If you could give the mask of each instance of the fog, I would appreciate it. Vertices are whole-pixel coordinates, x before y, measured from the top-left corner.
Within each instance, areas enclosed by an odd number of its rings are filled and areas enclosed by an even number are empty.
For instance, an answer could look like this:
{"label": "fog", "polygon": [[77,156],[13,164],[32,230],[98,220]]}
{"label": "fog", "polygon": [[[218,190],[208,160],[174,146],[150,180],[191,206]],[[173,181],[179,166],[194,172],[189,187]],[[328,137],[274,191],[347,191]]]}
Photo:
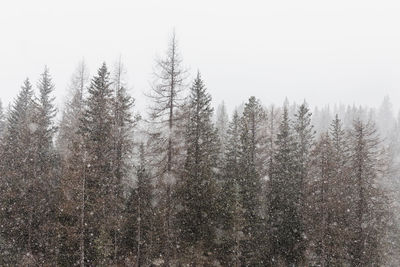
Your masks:
{"label": "fog", "polygon": [[[243,94],[258,96],[265,104],[274,103],[281,104],[286,96],[292,101],[301,102],[305,99],[312,105],[324,105],[337,103],[376,106],[380,104],[386,94],[391,97],[395,110],[400,107],[400,78],[400,30],[399,4],[395,1],[339,1],[328,3],[317,1],[252,1],[246,4],[241,1],[217,1],[205,0],[200,3],[191,1],[39,1],[3,1],[0,5],[0,30],[1,34],[0,55],[0,98],[6,105],[16,94],[26,76],[35,84],[45,64],[49,67],[56,86],[57,103],[61,106],[70,77],[79,61],[84,59],[92,75],[104,60],[111,65],[121,56],[127,68],[131,92],[138,100],[149,88],[155,58],[165,52],[165,45],[172,30],[176,30],[184,63],[194,74],[199,68],[207,82],[215,104],[225,100],[229,110],[243,102]],[[143,101],[137,101],[137,107],[142,110],[147,106]]]}
{"label": "fog", "polygon": [[400,30],[400,7],[393,1],[337,1],[330,3],[319,1],[247,1],[150,1],[16,1],[0,4],[0,218],[0,266],[400,266]]}

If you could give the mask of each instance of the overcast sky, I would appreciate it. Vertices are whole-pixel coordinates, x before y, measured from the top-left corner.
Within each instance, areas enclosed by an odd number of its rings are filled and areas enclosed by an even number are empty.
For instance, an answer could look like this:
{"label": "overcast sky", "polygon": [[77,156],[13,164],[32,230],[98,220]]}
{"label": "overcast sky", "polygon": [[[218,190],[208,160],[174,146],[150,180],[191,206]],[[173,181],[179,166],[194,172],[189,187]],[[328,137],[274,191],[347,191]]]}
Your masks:
{"label": "overcast sky", "polygon": [[199,69],[216,104],[224,99],[230,109],[244,101],[251,95],[257,96],[266,105],[273,103],[281,104],[286,96],[292,101],[301,102],[304,98],[312,105],[321,105],[337,103],[378,106],[385,95],[389,95],[396,109],[400,107],[400,7],[397,1],[338,0],[334,1],[287,1],[283,0],[275,1],[167,0],[125,1],[41,0],[31,1],[12,0],[0,2],[0,99],[6,104],[15,97],[23,81],[28,76],[35,85],[45,65],[49,67],[56,86],[57,102],[61,103],[71,76],[79,61],[84,57],[92,75],[104,60],[111,66],[121,54],[128,71],[129,83],[140,108],[144,108],[143,93],[148,91],[155,57],[164,54],[169,36],[175,27],[185,65],[194,73]]}

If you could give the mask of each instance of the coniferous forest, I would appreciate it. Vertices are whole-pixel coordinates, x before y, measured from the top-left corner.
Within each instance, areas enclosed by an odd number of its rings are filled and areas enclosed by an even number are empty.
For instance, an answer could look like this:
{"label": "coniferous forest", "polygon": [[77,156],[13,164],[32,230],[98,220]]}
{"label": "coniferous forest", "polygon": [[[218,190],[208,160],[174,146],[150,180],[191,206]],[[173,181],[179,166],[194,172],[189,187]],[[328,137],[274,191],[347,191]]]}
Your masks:
{"label": "coniferous forest", "polygon": [[[256,96],[243,96],[244,103],[229,113],[223,102],[214,110],[206,78],[199,71],[192,73],[185,69],[175,35],[171,35],[164,57],[155,62],[152,82],[142,99],[133,99],[124,78],[125,68],[121,61],[111,68],[105,62],[91,76],[83,62],[78,65],[69,85],[71,93],[62,108],[56,109],[53,83],[50,69],[45,67],[39,79],[22,81],[21,89],[7,108],[0,109],[0,266],[400,266],[400,116],[394,117],[389,98],[385,98],[379,109],[341,105],[311,108],[307,102],[265,106]],[[139,112],[134,103],[147,100],[150,104],[147,109]]]}

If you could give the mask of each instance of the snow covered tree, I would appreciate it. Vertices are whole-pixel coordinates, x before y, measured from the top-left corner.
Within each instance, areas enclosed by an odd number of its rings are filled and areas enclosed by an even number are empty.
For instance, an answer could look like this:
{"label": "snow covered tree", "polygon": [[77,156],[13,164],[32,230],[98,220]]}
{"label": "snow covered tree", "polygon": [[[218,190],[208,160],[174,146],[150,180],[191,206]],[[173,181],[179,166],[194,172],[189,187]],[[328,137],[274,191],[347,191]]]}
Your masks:
{"label": "snow covered tree", "polygon": [[180,235],[180,247],[190,264],[198,265],[204,263],[203,260],[210,263],[212,259],[216,256],[214,252],[215,244],[214,245],[216,223],[215,198],[216,190],[215,171],[218,148],[217,134],[212,122],[213,109],[211,107],[211,97],[207,92],[199,72],[190,90],[189,101],[189,113],[190,119],[187,126],[186,137],[186,142],[187,150],[185,163],[177,194],[181,208],[178,212],[178,220]]}

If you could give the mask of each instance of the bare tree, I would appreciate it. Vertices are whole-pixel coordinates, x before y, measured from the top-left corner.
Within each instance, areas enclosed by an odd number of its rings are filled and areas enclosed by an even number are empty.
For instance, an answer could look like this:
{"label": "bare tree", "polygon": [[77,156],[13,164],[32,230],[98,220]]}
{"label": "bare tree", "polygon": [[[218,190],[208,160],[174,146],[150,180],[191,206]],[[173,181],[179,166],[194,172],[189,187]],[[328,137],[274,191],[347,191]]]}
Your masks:
{"label": "bare tree", "polygon": [[161,251],[164,255],[167,266],[169,264],[174,247],[173,242],[172,230],[173,208],[172,194],[174,182],[177,176],[179,157],[179,143],[177,139],[179,119],[178,111],[183,105],[184,98],[182,97],[182,93],[185,86],[185,80],[187,76],[187,72],[182,66],[182,61],[178,49],[178,45],[175,33],[174,31],[170,40],[165,58],[156,61],[156,67],[154,71],[154,81],[151,92],[148,95],[152,102],[150,109],[150,116],[151,130],[149,131],[155,169],[159,193],[160,204],[159,211],[160,218],[162,222],[163,233]]}

